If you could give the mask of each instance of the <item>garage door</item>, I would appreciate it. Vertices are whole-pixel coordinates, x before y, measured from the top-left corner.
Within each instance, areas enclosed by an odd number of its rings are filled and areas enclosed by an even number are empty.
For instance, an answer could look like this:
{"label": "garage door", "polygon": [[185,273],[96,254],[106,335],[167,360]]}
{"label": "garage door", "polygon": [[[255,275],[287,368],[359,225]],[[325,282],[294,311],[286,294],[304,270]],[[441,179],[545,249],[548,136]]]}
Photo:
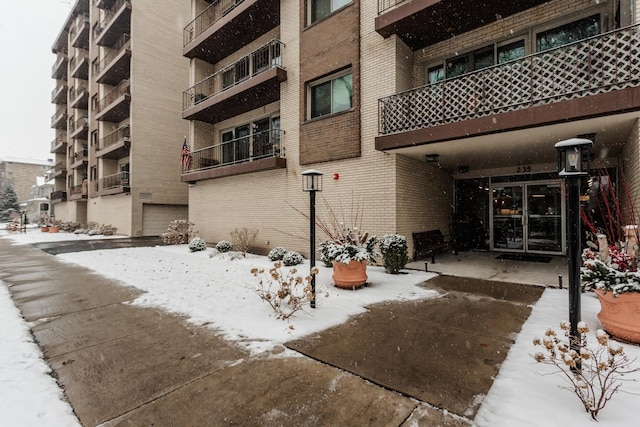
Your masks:
{"label": "garage door", "polygon": [[167,229],[171,221],[179,219],[188,220],[188,207],[185,205],[165,205],[145,204],[143,207],[143,236],[157,236],[167,231]]}

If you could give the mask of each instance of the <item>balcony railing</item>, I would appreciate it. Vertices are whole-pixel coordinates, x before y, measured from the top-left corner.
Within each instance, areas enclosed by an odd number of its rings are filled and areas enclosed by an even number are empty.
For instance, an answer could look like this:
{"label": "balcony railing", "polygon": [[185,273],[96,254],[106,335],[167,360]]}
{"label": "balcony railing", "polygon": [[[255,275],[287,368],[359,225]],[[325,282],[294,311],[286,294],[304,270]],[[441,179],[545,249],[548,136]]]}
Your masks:
{"label": "balcony railing", "polygon": [[52,77],[55,78],[58,76],[62,76],[66,70],[66,67],[62,68],[63,64],[68,60],[68,57],[66,53],[59,53],[61,52],[57,53],[56,60],[52,67]]}
{"label": "balcony railing", "polygon": [[284,44],[277,40],[273,40],[254,51],[232,64],[206,78],[187,90],[183,94],[183,111],[213,96],[265,71],[277,66],[281,66],[282,60],[281,55],[283,50]]}
{"label": "balcony railing", "polygon": [[207,169],[217,168],[269,157],[284,157],[284,153],[281,149],[281,130],[277,129],[273,129],[260,132],[247,136],[228,141],[191,152],[188,163],[183,162],[182,174],[189,173]]}
{"label": "balcony railing", "polygon": [[95,74],[99,74],[101,72],[120,54],[122,50],[128,48],[130,45],[130,38],[129,34],[123,34],[113,46],[96,64],[94,70]]}
{"label": "balcony railing", "polygon": [[379,100],[379,133],[383,135],[414,130],[517,110],[633,87],[640,86],[640,26],[633,26],[599,35],[557,48],[530,55],[523,58],[390,96]]}
{"label": "balcony railing", "polygon": [[116,100],[123,95],[129,93],[130,86],[128,80],[124,80],[98,101],[96,109],[96,113],[100,113]]}
{"label": "balcony railing", "polygon": [[120,172],[115,174],[103,177],[98,182],[98,191],[108,190],[113,189],[125,187],[129,187],[129,172]]}
{"label": "balcony railing", "polygon": [[88,54],[86,50],[85,50],[71,58],[70,63],[70,68],[71,70],[75,70],[83,61],[87,61],[88,59]]}
{"label": "balcony railing", "polygon": [[238,5],[245,0],[214,0],[208,7],[186,26],[183,32],[183,46],[185,46],[201,34]]}
{"label": "balcony railing", "polygon": [[130,0],[116,0],[114,4],[111,8],[107,9],[106,13],[103,18],[100,22],[94,29],[94,38],[98,38],[102,33],[106,27],[110,24],[112,20],[120,9],[126,4],[130,4]]}
{"label": "balcony railing", "polygon": [[88,93],[88,86],[86,83],[82,84],[81,84],[76,87],[72,87],[69,91],[69,97],[72,102],[86,93]]}
{"label": "balcony railing", "polygon": [[66,133],[62,133],[56,137],[51,143],[51,148],[50,152],[52,153],[56,152],[56,149],[65,145],[66,145],[67,138],[67,134]]}
{"label": "balcony railing", "polygon": [[88,186],[86,180],[83,184],[72,186],[69,189],[69,194],[70,198],[75,199],[82,198],[86,198],[88,194]]}
{"label": "balcony railing", "polygon": [[390,9],[408,0],[378,0],[378,14],[381,14]]}
{"label": "balcony railing", "polygon": [[66,106],[62,106],[57,108],[55,113],[52,117],[52,126],[54,126],[58,124],[64,125],[66,123],[67,117],[67,110]]}
{"label": "balcony railing", "polygon": [[128,125],[119,128],[112,132],[107,135],[99,140],[98,149],[103,150],[111,146],[120,141],[127,140],[130,138],[130,126]]}
{"label": "balcony railing", "polygon": [[67,195],[66,191],[54,191],[49,195],[49,200],[53,202],[53,201],[60,202],[66,201],[67,197]]}

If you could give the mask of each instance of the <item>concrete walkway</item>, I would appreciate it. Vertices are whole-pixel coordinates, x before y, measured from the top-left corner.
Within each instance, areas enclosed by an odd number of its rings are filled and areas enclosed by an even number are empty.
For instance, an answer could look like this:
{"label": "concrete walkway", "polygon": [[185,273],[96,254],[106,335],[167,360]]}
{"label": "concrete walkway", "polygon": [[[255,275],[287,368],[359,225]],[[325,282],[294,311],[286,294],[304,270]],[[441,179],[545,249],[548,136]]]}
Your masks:
{"label": "concrete walkway", "polygon": [[478,408],[478,397],[488,391],[515,335],[544,288],[441,276],[424,284],[440,291],[442,297],[425,301],[376,305],[368,312],[340,326],[286,345],[308,357],[281,357],[276,353],[252,359],[246,352],[207,329],[191,326],[182,318],[157,310],[127,304],[141,293],[135,289],[125,287],[80,267],[60,262],[52,255],[28,245],[12,245],[8,239],[0,239],[0,280],[6,283],[25,320],[32,323],[32,332],[83,426],[107,425],[297,425],[468,426]]}

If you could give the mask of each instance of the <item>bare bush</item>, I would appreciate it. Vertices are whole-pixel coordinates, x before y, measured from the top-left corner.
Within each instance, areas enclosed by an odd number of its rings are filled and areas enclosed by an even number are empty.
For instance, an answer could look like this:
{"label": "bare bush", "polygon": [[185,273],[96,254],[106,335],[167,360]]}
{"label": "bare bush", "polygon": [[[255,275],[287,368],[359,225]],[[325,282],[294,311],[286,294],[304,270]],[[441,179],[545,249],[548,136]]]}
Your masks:
{"label": "bare bush", "polygon": [[249,229],[246,227],[242,228],[237,228],[230,233],[233,242],[233,246],[236,250],[240,252],[245,256],[254,245],[256,239],[258,234],[258,229]]}

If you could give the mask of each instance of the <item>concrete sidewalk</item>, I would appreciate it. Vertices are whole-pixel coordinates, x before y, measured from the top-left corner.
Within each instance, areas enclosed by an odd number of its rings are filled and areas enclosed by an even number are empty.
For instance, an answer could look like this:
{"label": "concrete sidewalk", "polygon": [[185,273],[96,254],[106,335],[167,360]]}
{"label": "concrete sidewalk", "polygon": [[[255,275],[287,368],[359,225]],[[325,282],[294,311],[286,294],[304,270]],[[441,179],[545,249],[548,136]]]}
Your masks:
{"label": "concrete sidewalk", "polygon": [[477,397],[488,391],[509,347],[543,288],[441,276],[426,283],[442,292],[440,299],[405,303],[381,304],[343,325],[286,345],[308,357],[283,357],[277,353],[255,358],[207,328],[190,326],[184,319],[161,311],[127,304],[141,294],[138,290],[122,286],[80,267],[59,262],[54,256],[28,245],[12,245],[8,239],[0,239],[0,279],[7,284],[16,304],[32,327],[33,333],[82,425],[305,425],[470,426],[478,406]]}

